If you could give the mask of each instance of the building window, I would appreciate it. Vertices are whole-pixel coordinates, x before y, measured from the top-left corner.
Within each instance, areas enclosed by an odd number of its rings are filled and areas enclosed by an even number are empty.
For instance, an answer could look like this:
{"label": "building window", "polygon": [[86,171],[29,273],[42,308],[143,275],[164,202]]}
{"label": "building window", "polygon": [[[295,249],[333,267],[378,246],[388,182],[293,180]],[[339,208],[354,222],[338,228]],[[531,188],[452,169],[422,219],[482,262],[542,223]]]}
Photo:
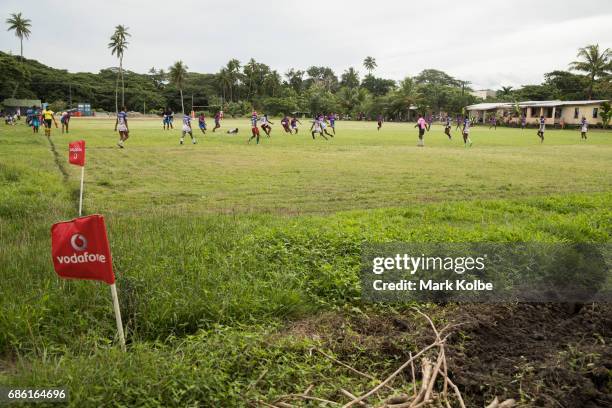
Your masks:
{"label": "building window", "polygon": [[598,108],[593,108],[592,118],[593,117],[595,119],[597,119],[598,113]]}
{"label": "building window", "polygon": [[575,108],[574,111],[574,119],[578,119],[579,115],[579,108]]}
{"label": "building window", "polygon": [[531,110],[531,117],[535,117],[539,116],[539,112],[540,108],[538,108],[532,107]]}
{"label": "building window", "polygon": [[548,118],[552,118],[553,114],[553,109],[552,107],[548,107],[547,109],[546,116]]}

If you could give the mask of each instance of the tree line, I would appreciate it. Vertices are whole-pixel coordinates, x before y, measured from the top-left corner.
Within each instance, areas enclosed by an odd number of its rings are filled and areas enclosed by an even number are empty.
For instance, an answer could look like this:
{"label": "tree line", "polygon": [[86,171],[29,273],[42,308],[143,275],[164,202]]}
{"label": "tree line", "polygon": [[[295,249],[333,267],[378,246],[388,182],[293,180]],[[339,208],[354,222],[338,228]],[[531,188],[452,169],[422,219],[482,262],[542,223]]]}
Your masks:
{"label": "tree line", "polygon": [[[291,68],[282,74],[269,66],[252,58],[245,63],[232,58],[216,73],[189,72],[183,61],[178,61],[166,69],[152,67],[146,74],[123,70],[123,61],[128,50],[130,34],[127,27],[118,24],[110,37],[108,48],[118,61],[117,67],[103,69],[96,73],[69,73],[23,57],[23,41],[31,35],[31,22],[19,14],[12,14],[6,22],[20,41],[21,56],[14,56],[0,52],[0,97],[38,98],[58,106],[75,106],[77,102],[90,102],[93,108],[112,112],[124,105],[130,110],[152,113],[169,106],[177,111],[204,110],[209,112],[220,109],[233,116],[244,115],[255,109],[273,115],[296,112],[333,112],[352,117],[373,117],[381,114],[388,119],[406,120],[413,112],[461,114],[465,106],[482,100],[471,94],[470,82],[456,78],[440,70],[426,69],[415,76],[409,76],[400,81],[375,76],[376,59],[368,55],[363,62],[364,75],[353,66],[339,73],[327,66],[312,66],[306,69]],[[578,49],[578,60],[570,63],[568,71],[553,71],[545,74],[545,82],[537,85],[526,85],[516,89],[504,87],[486,101],[610,99],[612,95],[612,53],[609,49],[601,50],[597,44]]]}

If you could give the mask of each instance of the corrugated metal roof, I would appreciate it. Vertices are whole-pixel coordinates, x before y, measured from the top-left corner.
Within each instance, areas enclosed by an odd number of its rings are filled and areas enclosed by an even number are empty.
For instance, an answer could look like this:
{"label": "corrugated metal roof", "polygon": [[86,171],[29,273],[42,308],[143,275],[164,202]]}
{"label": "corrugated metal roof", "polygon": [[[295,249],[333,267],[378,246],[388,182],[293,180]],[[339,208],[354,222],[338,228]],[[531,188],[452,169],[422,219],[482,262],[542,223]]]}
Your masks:
{"label": "corrugated metal roof", "polygon": [[495,109],[503,107],[510,107],[514,105],[513,103],[479,103],[481,104],[477,104],[471,105],[466,107],[467,110],[488,110]]}

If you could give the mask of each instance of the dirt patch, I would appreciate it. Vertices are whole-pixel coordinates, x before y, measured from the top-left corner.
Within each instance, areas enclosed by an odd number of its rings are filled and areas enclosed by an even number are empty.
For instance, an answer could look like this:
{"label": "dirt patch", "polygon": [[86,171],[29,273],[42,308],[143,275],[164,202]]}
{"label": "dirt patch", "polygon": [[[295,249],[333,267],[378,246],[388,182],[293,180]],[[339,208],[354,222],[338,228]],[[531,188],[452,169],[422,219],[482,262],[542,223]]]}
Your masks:
{"label": "dirt patch", "polygon": [[[468,406],[484,406],[496,396],[502,398],[514,398],[526,407],[558,407],[577,408],[612,407],[612,304],[587,305],[577,313],[570,313],[561,305],[538,304],[482,305],[463,304],[423,308],[441,328],[446,322],[463,323],[449,339],[447,352],[451,377],[461,390]],[[353,314],[349,313],[327,313],[295,323],[284,334],[317,340],[325,348],[333,351],[337,357],[379,378],[383,378],[387,372],[374,372],[380,360],[397,360],[394,366],[406,359],[409,352],[419,350],[435,340],[425,320],[411,310],[398,312]]]}
{"label": "dirt patch", "polygon": [[540,407],[612,407],[612,305],[606,304],[584,306],[578,313],[570,313],[560,305],[528,304],[510,305],[465,305],[453,308],[453,320],[466,323],[458,334],[452,338],[448,352],[450,367],[454,380],[462,389],[472,405],[481,406],[494,395],[517,398],[527,406]]}

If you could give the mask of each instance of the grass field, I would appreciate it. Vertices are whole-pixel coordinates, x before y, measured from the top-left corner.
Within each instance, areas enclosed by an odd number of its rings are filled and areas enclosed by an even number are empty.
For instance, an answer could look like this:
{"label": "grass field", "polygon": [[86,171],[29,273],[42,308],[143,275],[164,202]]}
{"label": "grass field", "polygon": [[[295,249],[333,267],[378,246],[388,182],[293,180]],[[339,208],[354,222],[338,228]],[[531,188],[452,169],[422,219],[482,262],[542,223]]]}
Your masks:
{"label": "grass field", "polygon": [[[392,316],[406,311],[383,305],[364,305],[361,301],[358,276],[362,242],[415,241],[580,241],[609,242],[612,231],[612,131],[592,131],[584,143],[577,131],[548,131],[543,145],[532,130],[474,128],[472,148],[464,148],[457,131],[449,142],[438,125],[426,134],[426,148],[416,148],[416,131],[411,124],[386,123],[379,133],[372,122],[337,122],[338,135],[332,140],[312,140],[303,127],[299,135],[284,135],[276,125],[270,139],[263,137],[261,145],[247,145],[249,120],[224,120],[222,130],[237,126],[239,136],[196,132],[199,144],[178,146],[179,130],[163,131],[159,120],[131,120],[131,136],[123,150],[117,148],[112,121],[73,119],[69,136],[54,129],[51,141],[21,125],[0,127],[0,383],[22,386],[69,386],[72,406],[240,406],[281,393],[301,392],[313,381],[324,384],[318,391],[323,398],[332,391],[332,381],[354,390],[367,389],[368,382],[348,375],[323,357],[307,352],[314,346],[328,348],[356,367],[388,373],[405,357],[400,352],[381,352],[358,339],[344,339],[340,347],[294,329],[306,321],[331,314],[343,317]],[[114,322],[108,287],[94,282],[58,281],[50,259],[50,224],[77,216],[79,169],[67,163],[67,142],[82,138],[88,141],[84,214],[100,213],[106,216],[130,351],[125,356],[113,346]],[[410,335],[396,341],[414,348]]]}
{"label": "grass field", "polygon": [[[114,146],[112,124],[98,121],[74,121],[74,135],[82,135],[88,140],[88,183],[87,208],[104,213],[149,210],[153,203],[156,210],[182,210],[199,213],[212,212],[268,212],[278,214],[327,213],[345,210],[403,206],[432,201],[449,201],[484,198],[505,198],[573,192],[607,191],[612,183],[610,178],[612,141],[610,133],[592,132],[589,142],[582,144],[576,131],[550,131],[545,145],[540,145],[533,129],[522,132],[516,130],[476,128],[473,132],[474,148],[465,150],[458,134],[450,142],[443,134],[441,127],[435,127],[427,135],[427,149],[416,148],[415,129],[406,124],[386,123],[382,132],[376,132],[374,123],[339,122],[337,138],[327,142],[322,139],[313,141],[304,128],[300,135],[285,135],[276,126],[270,139],[257,146],[245,144],[250,132],[248,121],[225,120],[224,128],[239,127],[239,136],[208,134],[195,146],[178,144],[180,130],[162,132],[158,121],[133,121],[131,138],[123,152]],[[56,137],[59,146],[70,138]]]}

